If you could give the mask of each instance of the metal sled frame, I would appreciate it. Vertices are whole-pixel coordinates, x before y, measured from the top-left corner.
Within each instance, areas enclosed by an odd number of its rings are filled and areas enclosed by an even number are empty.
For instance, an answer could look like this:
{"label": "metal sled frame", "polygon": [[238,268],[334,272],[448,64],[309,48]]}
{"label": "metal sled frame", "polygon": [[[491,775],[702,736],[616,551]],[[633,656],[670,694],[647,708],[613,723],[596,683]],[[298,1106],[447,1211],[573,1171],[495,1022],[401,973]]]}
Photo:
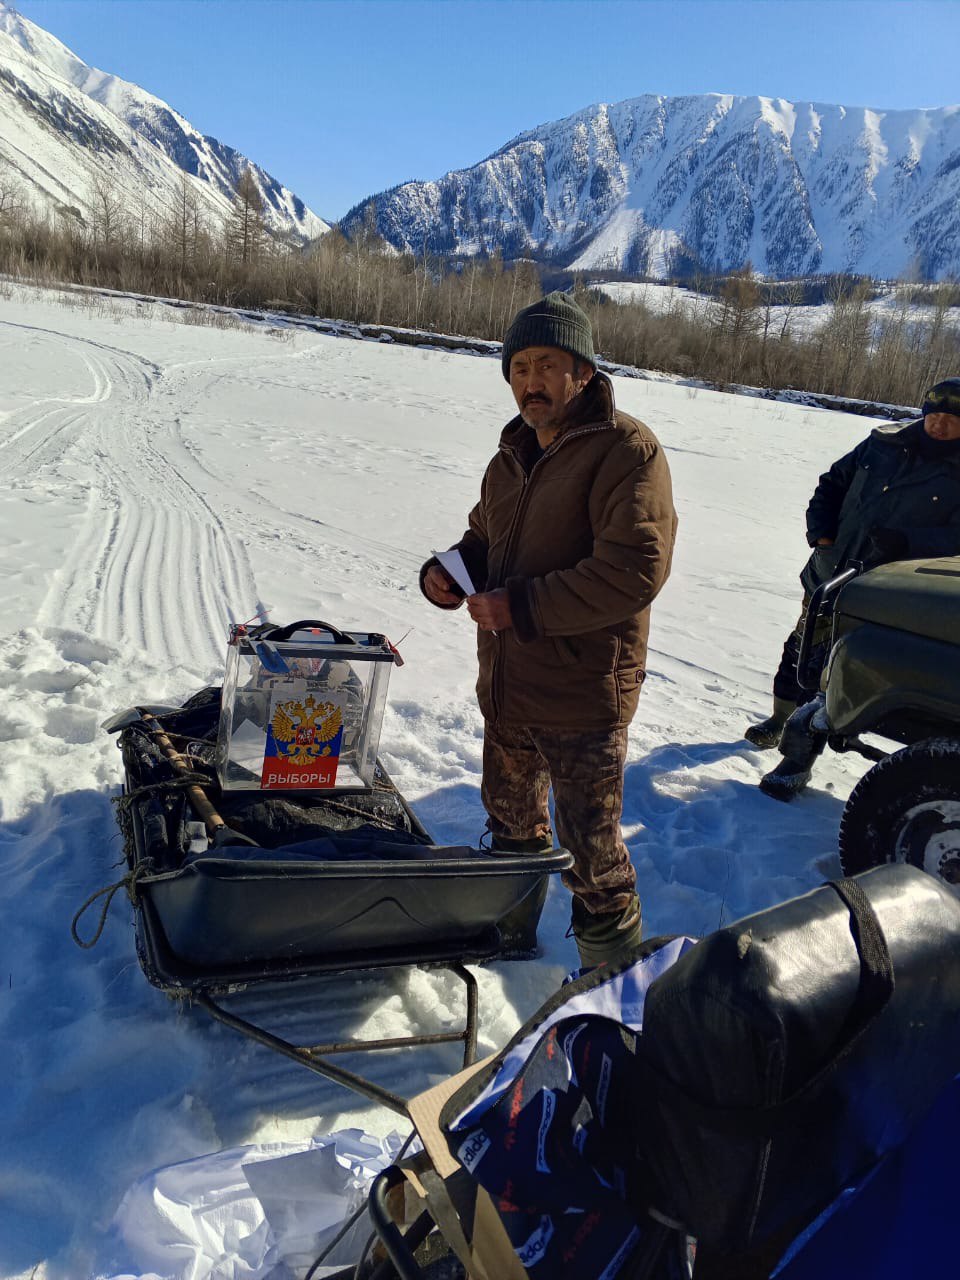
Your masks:
{"label": "metal sled frame", "polygon": [[[408,1115],[407,1100],[360,1074],[329,1060],[336,1055],[462,1043],[464,1068],[475,1062],[478,1032],[478,982],[465,966],[507,955],[509,944],[499,925],[550,874],[570,868],[573,859],[565,849],[537,855],[511,854],[473,860],[473,849],[435,847],[424,859],[323,859],[284,863],[281,846],[276,859],[259,862],[232,857],[228,841],[189,865],[167,859],[171,838],[161,800],[166,784],[164,776],[144,775],[140,752],[121,734],[128,802],[122,807],[128,890],[133,906],[138,961],[148,981],[167,995],[194,1004],[214,1020],[323,1077],[400,1114]],[[433,1033],[321,1043],[295,1043],[267,1026],[283,1001],[253,1002],[253,1011],[231,1000],[245,991],[310,978],[322,985],[326,977],[375,973],[395,968],[438,968],[450,971],[465,988],[465,1017],[457,1028]],[[396,830],[432,846],[432,839],[377,758],[371,795],[389,794],[397,816]],[[179,708],[200,714],[202,726],[186,730],[207,742],[206,721],[215,722],[215,698]],[[136,707],[108,722],[111,731],[139,733],[144,710]],[[288,791],[285,798],[306,802],[315,793]],[[336,787],[322,797],[336,807]],[[309,1033],[298,1026],[292,1036],[304,1040]],[[184,788],[187,807],[196,802]]]}
{"label": "metal sled frame", "polygon": [[[193,1003],[215,1020],[324,1077],[405,1116],[406,1100],[356,1073],[326,1060],[330,1055],[454,1043],[463,1043],[463,1068],[476,1060],[478,1021],[478,983],[464,964],[479,963],[495,958],[501,950],[500,936],[496,928],[468,942],[437,943],[430,947],[395,948],[348,955],[239,963],[209,971],[186,963],[172,952],[155,905],[148,895],[139,894],[134,903],[138,958],[149,982],[172,997]],[[459,1030],[373,1040],[356,1040],[299,1046],[224,1007],[223,1000],[252,986],[351,973],[371,974],[393,967],[443,968],[456,976],[465,986],[465,1021]]]}
{"label": "metal sled frame", "polygon": [[[169,937],[148,880],[131,885],[139,963],[149,982],[169,996],[192,1003],[215,1020],[324,1077],[398,1113],[407,1115],[406,1100],[371,1080],[328,1059],[339,1054],[462,1043],[464,1068],[476,1060],[478,1025],[478,983],[465,965],[493,960],[503,953],[503,941],[498,927],[490,927],[469,938],[444,936],[410,945],[395,942],[390,946],[257,960],[228,959],[207,965],[193,962],[177,953]],[[397,967],[438,968],[451,972],[465,987],[465,1018],[459,1029],[428,1034],[298,1045],[225,1006],[230,996],[261,985],[355,974],[370,974]],[[144,845],[144,829],[136,806],[130,811],[136,855],[128,853],[128,866],[135,877]],[[425,830],[379,764],[380,776],[398,797],[414,831],[426,836]],[[561,870],[573,860],[565,851],[556,851],[553,856],[541,855],[545,872]]]}
{"label": "metal sled frame", "polygon": [[466,988],[466,1023],[460,1031],[374,1040],[356,1040],[308,1046],[295,1045],[226,1010],[207,993],[198,990],[191,998],[213,1018],[280,1054],[290,1058],[314,1072],[402,1115],[408,1114],[406,1100],[360,1075],[327,1061],[328,1056],[342,1053],[425,1046],[462,1041],[464,1046],[463,1067],[471,1065],[476,1060],[478,996],[477,981],[461,963],[453,962],[445,966],[462,981]]}
{"label": "metal sled frame", "polygon": [[414,1251],[426,1238],[435,1225],[429,1213],[425,1212],[404,1232],[397,1226],[392,1217],[387,1197],[393,1188],[402,1184],[403,1176],[395,1164],[377,1175],[372,1185],[368,1200],[369,1214],[376,1233],[388,1259],[382,1270],[382,1280],[391,1280],[394,1275],[403,1280],[422,1280],[423,1273],[414,1257]]}

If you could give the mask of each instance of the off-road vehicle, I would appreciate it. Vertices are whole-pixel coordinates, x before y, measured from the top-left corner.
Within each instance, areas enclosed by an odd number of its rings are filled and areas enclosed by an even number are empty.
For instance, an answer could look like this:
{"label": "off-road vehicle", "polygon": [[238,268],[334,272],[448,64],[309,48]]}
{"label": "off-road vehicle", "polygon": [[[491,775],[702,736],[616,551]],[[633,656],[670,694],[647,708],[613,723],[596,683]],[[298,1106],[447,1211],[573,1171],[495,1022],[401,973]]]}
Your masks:
{"label": "off-road vehicle", "polygon": [[[814,722],[835,751],[855,750],[877,762],[853,789],[841,818],[839,848],[843,870],[848,876],[886,862],[907,862],[943,879],[960,895],[960,556],[956,557],[891,563],[860,574],[850,569],[818,589],[807,613],[811,621],[819,608],[833,607],[832,649],[826,670],[822,709]],[[821,684],[806,668],[812,640],[812,620],[801,647],[799,674],[808,687]],[[904,745],[890,752],[861,739],[866,732]]]}

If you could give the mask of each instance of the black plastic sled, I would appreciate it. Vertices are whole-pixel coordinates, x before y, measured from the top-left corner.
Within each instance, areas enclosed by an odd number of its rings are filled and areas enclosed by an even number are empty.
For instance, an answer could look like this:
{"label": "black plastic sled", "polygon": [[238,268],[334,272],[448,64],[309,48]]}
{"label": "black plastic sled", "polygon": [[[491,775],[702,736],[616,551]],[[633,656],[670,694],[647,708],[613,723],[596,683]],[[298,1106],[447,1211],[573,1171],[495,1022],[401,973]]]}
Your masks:
{"label": "black plastic sled", "polygon": [[[402,1111],[404,1100],[323,1061],[324,1054],[462,1040],[465,1066],[476,1057],[477,983],[463,964],[533,955],[546,876],[572,866],[572,856],[562,850],[533,855],[493,854],[477,848],[436,846],[377,760],[374,786],[363,792],[220,791],[215,768],[220,688],[204,689],[178,709],[134,708],[106,725],[118,729],[126,779],[117,815],[124,838],[128,890],[134,907],[138,957],[147,980],[170,995],[189,997],[218,1019],[322,1074]],[[436,965],[451,969],[467,987],[467,1022],[462,1031],[378,1041],[353,1041],[301,1049],[224,1009],[213,999],[255,984],[403,965]],[[214,841],[200,818],[207,799],[221,822]]]}

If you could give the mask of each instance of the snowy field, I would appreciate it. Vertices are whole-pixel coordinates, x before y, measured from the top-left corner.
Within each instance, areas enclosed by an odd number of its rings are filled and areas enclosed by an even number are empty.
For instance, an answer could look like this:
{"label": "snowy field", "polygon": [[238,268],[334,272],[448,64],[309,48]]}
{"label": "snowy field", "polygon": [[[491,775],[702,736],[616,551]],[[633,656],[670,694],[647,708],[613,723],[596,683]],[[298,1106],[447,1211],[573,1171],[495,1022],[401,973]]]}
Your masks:
{"label": "snowy field", "polygon": [[[656,315],[681,313],[703,322],[720,313],[721,305],[708,295],[666,284],[629,282],[611,282],[593,286],[600,292],[622,305],[639,304]],[[787,333],[798,339],[805,340],[813,338],[831,318],[834,312],[833,303],[788,306],[776,305],[769,307],[769,333],[777,338]],[[931,324],[934,313],[933,306],[902,303],[892,288],[864,304],[864,309],[874,327],[895,320],[903,310],[909,323]],[[947,314],[947,324],[955,330],[960,329],[960,308],[951,308]],[[760,313],[766,322],[767,311],[762,308]]]}
{"label": "snowy field", "polygon": [[[164,997],[137,967],[129,901],[117,895],[97,947],[81,952],[70,939],[71,916],[89,894],[118,880],[121,849],[111,804],[120,784],[120,756],[99,722],[136,701],[176,701],[221,676],[228,626],[269,606],[272,620],[314,617],[402,640],[406,665],[394,671],[380,754],[438,843],[476,843],[484,825],[479,793],[482,724],[474,701],[474,638],[467,614],[434,611],[417,592],[417,569],[431,549],[457,539],[512,402],[495,359],[368,342],[173,323],[171,309],[121,302],[60,306],[55,295],[15,290],[0,302],[0,560],[5,601],[0,639],[0,842],[2,857],[3,1092],[0,1110],[0,1277],[70,1280],[109,1276],[284,1280],[305,1274],[321,1219],[309,1176],[275,1174],[269,1221],[240,1170],[241,1158],[316,1151],[323,1136],[352,1127],[380,1139],[406,1130],[398,1118]],[[657,382],[616,379],[619,405],[651,424],[668,450],[681,524],[673,575],[654,609],[649,675],[631,736],[624,822],[650,933],[701,933],[809,888],[838,871],[836,836],[842,804],[866,762],[827,754],[808,794],[789,807],[762,796],[755,783],[776,758],[741,741],[744,724],[768,710],[770,674],[798,609],[804,508],[820,471],[870,430],[868,420]],[[460,986],[447,974],[396,971],[379,979],[343,978],[282,993],[289,1030],[311,1041],[440,1031],[461,1018]],[[498,1049],[577,964],[566,890],[554,884],[542,924],[542,958],[479,968],[482,1053]],[[371,1055],[370,1075],[408,1096],[458,1069],[457,1046]]]}

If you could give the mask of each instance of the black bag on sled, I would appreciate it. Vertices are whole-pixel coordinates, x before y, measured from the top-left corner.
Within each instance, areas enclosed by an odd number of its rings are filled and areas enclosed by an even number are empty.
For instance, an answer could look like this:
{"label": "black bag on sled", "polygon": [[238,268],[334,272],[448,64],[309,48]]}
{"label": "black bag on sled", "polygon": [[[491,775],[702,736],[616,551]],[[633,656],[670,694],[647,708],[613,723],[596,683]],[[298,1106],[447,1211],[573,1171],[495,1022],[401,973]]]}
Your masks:
{"label": "black bag on sled", "polygon": [[460,1084],[442,1108],[438,1123],[455,1161],[490,1194],[517,1255],[534,1276],[663,1280],[687,1273],[672,1242],[695,1236],[697,1280],[751,1280],[768,1276],[797,1236],[900,1146],[960,1072],[960,901],[941,880],[904,865],[890,865],[832,884],[745,919],[702,939],[653,939],[620,965],[596,969],[557,992],[491,1062]]}
{"label": "black bag on sled", "polygon": [[960,1069],[960,900],[941,880],[904,865],[889,865],[828,885],[721,930],[700,941],[651,986],[646,1001],[638,1064],[642,1097],[637,1140],[660,1198],[654,1207],[683,1226],[709,1253],[757,1257],[762,1265],[737,1270],[736,1275],[765,1274],[792,1236],[906,1137]]}

